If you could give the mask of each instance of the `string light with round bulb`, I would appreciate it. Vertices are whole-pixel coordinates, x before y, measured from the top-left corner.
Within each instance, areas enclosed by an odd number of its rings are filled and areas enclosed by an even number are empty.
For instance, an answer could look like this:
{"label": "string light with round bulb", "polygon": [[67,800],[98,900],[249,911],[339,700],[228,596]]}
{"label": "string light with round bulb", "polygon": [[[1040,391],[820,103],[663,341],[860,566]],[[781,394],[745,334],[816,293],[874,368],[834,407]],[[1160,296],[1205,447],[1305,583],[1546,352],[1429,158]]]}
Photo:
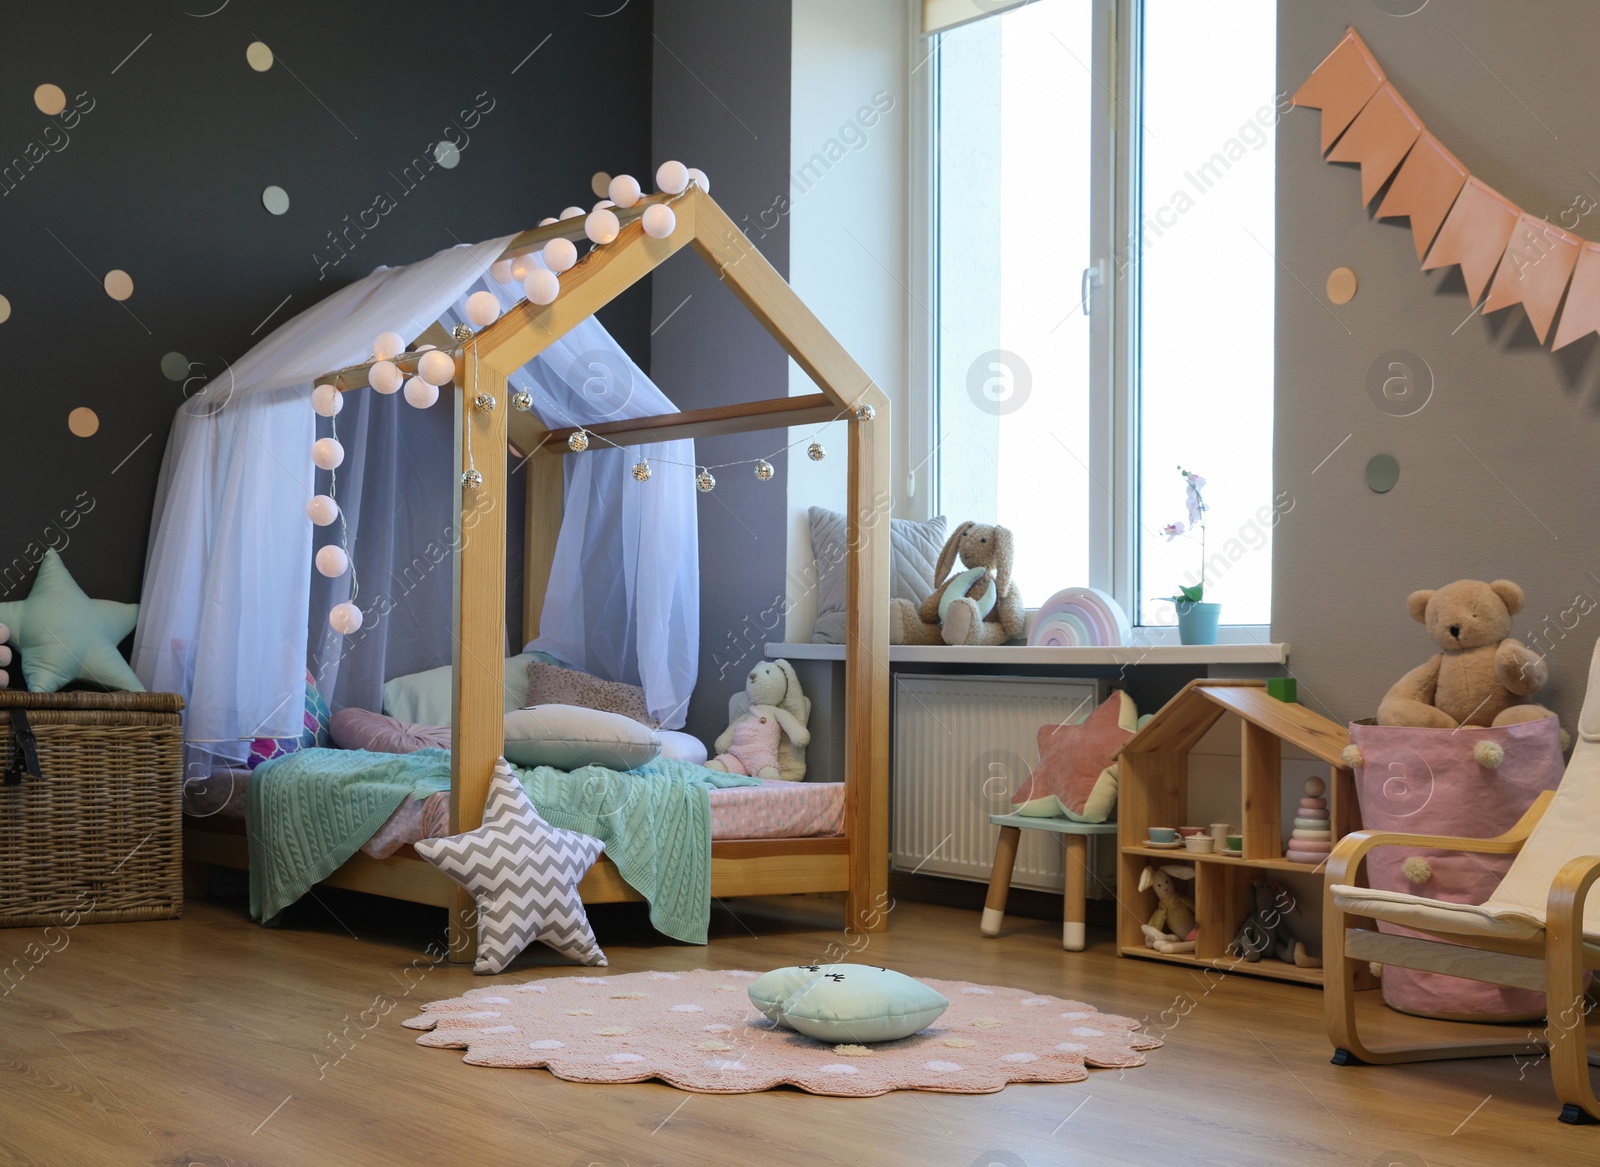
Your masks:
{"label": "string light with round bulb", "polygon": [[696,167],[687,167],[687,173],[689,178],[703,193],[709,193],[710,187],[708,177],[704,171]]}
{"label": "string light with round bulb", "polygon": [[761,481],[768,481],[774,476],[775,470],[771,463],[764,459],[757,460],[754,472],[757,479]]}
{"label": "string light with round bulb", "polygon": [[394,331],[386,331],[381,333],[375,338],[373,346],[373,356],[375,360],[381,361],[390,360],[406,350],[404,338]]}
{"label": "string light with round bulb", "polygon": [[317,494],[306,504],[306,512],[311,521],[318,526],[329,526],[340,517],[340,510],[336,501],[330,496],[326,494]]}
{"label": "string light with round bulb", "polygon": [[334,470],[343,463],[345,456],[344,446],[336,439],[329,436],[315,440],[312,450],[312,460],[317,467],[324,470]]}
{"label": "string light with round bulb", "polygon": [[491,291],[483,290],[474,293],[468,297],[465,307],[468,320],[481,327],[491,324],[499,317],[501,310],[498,298]]}
{"label": "string light with round bulb", "polygon": [[566,220],[571,218],[583,216],[585,213],[581,207],[573,206],[569,206],[560,211],[559,220]]}
{"label": "string light with round bulb", "polygon": [[481,473],[474,468],[470,468],[462,474],[462,485],[465,489],[474,491],[482,486],[483,480]]}
{"label": "string light with round bulb", "polygon": [[420,376],[414,376],[406,380],[403,391],[406,402],[415,409],[428,409],[437,402],[439,395],[439,388],[430,384]]}
{"label": "string light with round bulb", "polygon": [[875,408],[870,404],[863,403],[857,406],[855,413],[857,420],[863,422],[871,422],[875,417]]}
{"label": "string light with round bulb", "polygon": [[607,198],[602,198],[593,205],[591,212],[615,207],[617,205],[614,200]]}
{"label": "string light with round bulb", "polygon": [[578,257],[576,246],[570,239],[556,238],[546,243],[541,253],[544,262],[550,271],[558,274],[569,270],[577,263]]}
{"label": "string light with round bulb", "polygon": [[637,203],[642,194],[642,189],[637,179],[630,175],[617,175],[610,180],[607,192],[608,196],[616,206],[627,209]]}
{"label": "string light with round bulb", "polygon": [[513,282],[513,269],[514,261],[509,259],[501,259],[492,264],[490,268],[490,275],[498,284],[507,285]]}
{"label": "string light with round bulb", "polygon": [[716,480],[709,468],[701,467],[696,476],[696,486],[701,493],[709,493],[715,488]]}
{"label": "string light with round bulb", "polygon": [[539,221],[538,226],[541,227],[547,226],[559,222],[556,218],[547,216]]}
{"label": "string light with round bulb", "polygon": [[656,180],[658,191],[672,195],[681,194],[686,188],[689,181],[689,170],[680,162],[674,160],[661,163],[656,172]]}
{"label": "string light with round bulb", "polygon": [[532,410],[533,404],[533,398],[531,393],[528,389],[520,387],[515,389],[510,398],[510,403],[513,410],[520,412],[528,412]]}
{"label": "string light with round bulb", "polygon": [[554,272],[547,269],[538,269],[529,273],[523,284],[524,293],[528,301],[538,306],[551,304],[559,296],[560,288],[559,278]]}
{"label": "string light with round bulb", "polygon": [[647,207],[641,217],[641,224],[646,235],[658,239],[664,239],[672,235],[676,228],[676,216],[672,208],[661,202]]}
{"label": "string light with round bulb", "polygon": [[349,569],[350,563],[349,557],[342,547],[331,544],[318,550],[315,557],[315,565],[318,572],[326,578],[339,578]]}
{"label": "string light with round bulb", "polygon": [[334,606],[329,615],[329,624],[334,631],[342,635],[349,635],[359,631],[365,620],[358,605],[347,601]]}
{"label": "string light with round bulb", "polygon": [[455,361],[449,354],[441,350],[434,349],[422,354],[418,362],[418,375],[428,384],[435,387],[443,386],[451,381],[456,371]]}
{"label": "string light with round bulb", "polygon": [[597,245],[605,245],[614,241],[620,232],[620,221],[614,212],[606,208],[601,208],[591,212],[585,219],[585,233],[588,239]]}
{"label": "string light with round bulb", "polygon": [[313,388],[311,401],[314,412],[319,416],[333,419],[344,407],[344,395],[332,384],[319,384]]}
{"label": "string light with round bulb", "polygon": [[514,257],[510,264],[510,272],[513,282],[519,283],[526,279],[527,275],[536,268],[532,254],[525,254]]}
{"label": "string light with round bulb", "polygon": [[398,367],[392,360],[383,359],[375,362],[370,366],[368,373],[368,383],[378,393],[388,395],[397,392],[402,386],[404,378]]}
{"label": "string light with round bulb", "polygon": [[569,436],[567,444],[570,450],[574,452],[583,452],[589,447],[589,435],[581,426]]}
{"label": "string light with round bulb", "polygon": [[[809,443],[808,456],[814,461],[822,461],[826,456],[826,451],[819,441],[815,440],[816,435],[800,438],[761,458],[744,459],[706,466],[659,457],[655,460],[671,466],[681,467],[695,472],[697,485],[703,493],[715,488],[715,476],[710,472],[748,465],[756,468],[757,477],[766,482],[776,471],[772,467],[772,475],[763,477],[759,466],[764,463],[771,468],[771,460]],[[648,459],[641,459],[632,469],[633,478],[640,483],[649,481],[654,474]],[[627,447],[602,435],[584,430],[587,437],[612,449],[623,449]],[[823,426],[848,419],[853,413],[860,421],[870,421],[875,414],[865,418],[861,417],[860,406],[843,412]],[[710,478],[711,483],[709,487],[702,484],[698,476],[704,471]]]}

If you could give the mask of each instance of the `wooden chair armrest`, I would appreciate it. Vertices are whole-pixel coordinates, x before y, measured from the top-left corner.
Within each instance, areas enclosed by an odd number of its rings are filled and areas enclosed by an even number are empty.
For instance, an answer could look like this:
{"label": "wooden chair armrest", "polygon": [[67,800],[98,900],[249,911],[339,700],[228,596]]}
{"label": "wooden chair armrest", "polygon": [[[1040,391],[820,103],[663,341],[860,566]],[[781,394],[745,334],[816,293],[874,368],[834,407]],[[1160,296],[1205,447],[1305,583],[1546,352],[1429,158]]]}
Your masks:
{"label": "wooden chair armrest", "polygon": [[1392,845],[1462,851],[1486,854],[1517,854],[1555,797],[1553,792],[1545,791],[1539,795],[1517,823],[1502,835],[1490,838],[1475,838],[1376,831],[1356,831],[1346,836],[1334,847],[1325,867],[1325,882],[1329,885],[1350,883],[1360,863],[1374,847]]}
{"label": "wooden chair armrest", "polygon": [[1546,928],[1552,939],[1582,936],[1586,898],[1591,887],[1600,877],[1600,854],[1573,858],[1561,868],[1552,882],[1547,903]]}

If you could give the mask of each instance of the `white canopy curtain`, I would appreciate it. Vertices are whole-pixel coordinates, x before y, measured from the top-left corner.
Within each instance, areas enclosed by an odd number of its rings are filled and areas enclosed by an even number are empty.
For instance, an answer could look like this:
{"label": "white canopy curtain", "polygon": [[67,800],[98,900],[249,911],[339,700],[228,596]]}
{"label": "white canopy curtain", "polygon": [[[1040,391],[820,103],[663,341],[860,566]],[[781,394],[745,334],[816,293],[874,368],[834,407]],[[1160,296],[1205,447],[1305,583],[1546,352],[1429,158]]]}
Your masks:
{"label": "white canopy curtain", "polygon": [[[132,665],[146,687],[185,695],[189,775],[243,762],[252,737],[294,737],[302,726],[308,631],[337,703],[377,707],[385,673],[450,661],[450,603],[410,604],[403,615],[380,616],[330,653],[325,639],[327,607],[346,596],[350,575],[328,585],[312,572],[313,532],[304,503],[329,480],[309,459],[319,423],[309,404],[314,376],[368,359],[374,337],[386,329],[417,337],[438,319],[450,326],[464,318],[464,303],[509,241],[505,238],[450,249],[408,267],[379,270],[286,322],[176,413],[158,486]],[[695,679],[698,653],[698,578],[694,488],[690,470],[660,465],[646,490],[620,490],[640,454],[692,463],[691,440],[621,451],[595,447],[567,468],[567,503],[538,646],[577,668],[643,684],[650,709],[669,727],[679,726]],[[429,482],[411,467],[416,445],[437,425],[448,444],[454,421],[406,418],[403,398],[365,390],[349,395],[337,422],[347,459],[336,473],[364,611],[411,564],[453,523],[451,479]],[[534,392],[536,412],[552,428],[675,411],[598,323],[590,319],[512,378]],[[623,391],[596,394],[590,365],[621,371]],[[362,525],[375,545],[387,543],[388,564],[363,549]],[[488,282],[505,307],[516,301],[513,290]],[[448,590],[448,557],[430,574]],[[449,394],[432,409],[449,418]]]}

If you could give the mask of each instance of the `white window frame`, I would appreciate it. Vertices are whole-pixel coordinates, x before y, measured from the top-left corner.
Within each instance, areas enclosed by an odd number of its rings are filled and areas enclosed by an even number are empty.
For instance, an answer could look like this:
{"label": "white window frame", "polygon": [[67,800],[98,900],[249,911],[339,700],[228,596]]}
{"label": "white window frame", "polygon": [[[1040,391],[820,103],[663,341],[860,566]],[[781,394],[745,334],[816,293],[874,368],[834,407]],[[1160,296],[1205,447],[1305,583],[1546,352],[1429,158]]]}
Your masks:
{"label": "white window frame", "polygon": [[[1138,542],[1138,263],[1125,263],[1140,220],[1137,133],[1141,114],[1142,0],[1093,0],[1095,37],[1092,169],[1108,178],[1096,188],[1091,209],[1091,244],[1084,279],[1091,322],[1090,393],[1089,585],[1110,593],[1131,616],[1140,610],[1136,593]],[[935,90],[938,34],[924,35],[924,21],[938,19],[937,0],[909,3],[909,146],[907,430],[909,459],[904,486],[914,517],[929,518],[935,514],[939,440],[935,394],[938,331],[931,313],[937,310],[937,175]],[[1219,644],[1269,643],[1269,625],[1222,625]],[[1139,625],[1140,641],[1154,644],[1178,644],[1175,625]],[[997,15],[1017,4],[987,4]]]}

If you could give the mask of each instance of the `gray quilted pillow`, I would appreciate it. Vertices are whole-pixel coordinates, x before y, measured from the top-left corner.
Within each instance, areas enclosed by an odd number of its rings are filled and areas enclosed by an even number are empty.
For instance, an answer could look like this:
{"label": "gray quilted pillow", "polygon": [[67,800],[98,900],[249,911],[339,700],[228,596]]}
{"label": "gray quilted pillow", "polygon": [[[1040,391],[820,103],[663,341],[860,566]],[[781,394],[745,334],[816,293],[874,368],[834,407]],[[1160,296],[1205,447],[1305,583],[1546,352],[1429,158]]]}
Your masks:
{"label": "gray quilted pillow", "polygon": [[[812,640],[818,643],[844,643],[845,637],[846,598],[845,551],[847,544],[844,514],[815,506],[809,509],[818,613]],[[945,516],[928,520],[890,519],[891,554],[890,596],[919,603],[932,591],[937,581],[933,573],[947,536]]]}

